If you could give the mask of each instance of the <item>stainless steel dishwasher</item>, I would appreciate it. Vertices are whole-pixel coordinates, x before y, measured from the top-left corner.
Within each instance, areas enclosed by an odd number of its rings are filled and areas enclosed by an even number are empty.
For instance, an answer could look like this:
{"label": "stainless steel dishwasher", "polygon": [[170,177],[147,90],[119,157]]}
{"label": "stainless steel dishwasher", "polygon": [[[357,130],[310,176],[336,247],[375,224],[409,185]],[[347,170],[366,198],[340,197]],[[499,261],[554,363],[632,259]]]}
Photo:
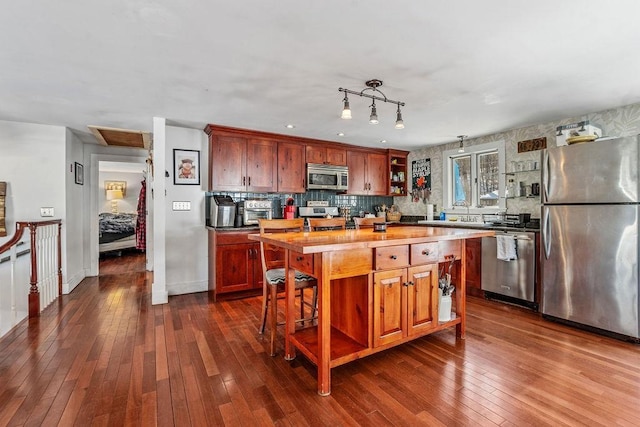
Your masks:
{"label": "stainless steel dishwasher", "polygon": [[537,305],[535,301],[535,269],[536,265],[535,254],[535,233],[531,232],[507,231],[496,231],[496,235],[506,235],[515,238],[517,259],[508,262],[497,258],[497,240],[494,236],[482,238],[481,275],[481,289],[485,291],[485,295],[490,298],[504,296],[506,301],[518,303],[537,309]]}

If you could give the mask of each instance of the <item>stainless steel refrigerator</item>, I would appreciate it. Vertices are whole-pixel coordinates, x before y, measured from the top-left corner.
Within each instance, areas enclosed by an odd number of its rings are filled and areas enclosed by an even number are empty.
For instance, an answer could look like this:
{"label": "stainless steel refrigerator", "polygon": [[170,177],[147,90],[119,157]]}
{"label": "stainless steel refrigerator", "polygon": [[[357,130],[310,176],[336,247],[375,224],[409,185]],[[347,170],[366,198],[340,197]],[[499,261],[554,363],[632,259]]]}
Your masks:
{"label": "stainless steel refrigerator", "polygon": [[591,142],[547,149],[543,156],[541,234],[542,288],[542,313],[547,317],[565,320],[636,339],[640,337],[638,310],[639,301],[638,266],[639,175],[640,152],[638,136]]}

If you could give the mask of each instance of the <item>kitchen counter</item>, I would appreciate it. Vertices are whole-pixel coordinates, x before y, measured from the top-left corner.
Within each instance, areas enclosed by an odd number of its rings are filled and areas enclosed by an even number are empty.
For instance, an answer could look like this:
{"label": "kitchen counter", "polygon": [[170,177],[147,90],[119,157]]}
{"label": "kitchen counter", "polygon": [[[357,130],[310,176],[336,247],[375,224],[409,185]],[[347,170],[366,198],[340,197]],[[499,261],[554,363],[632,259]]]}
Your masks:
{"label": "kitchen counter", "polygon": [[[285,359],[290,360],[295,357],[296,348],[318,367],[318,394],[325,396],[331,392],[331,369],[357,359],[441,330],[455,326],[457,337],[464,338],[466,325],[465,264],[465,240],[494,235],[494,231],[486,230],[421,226],[388,227],[386,232],[376,232],[371,229],[285,233],[249,234],[249,239],[285,248],[285,267],[287,271],[285,290]],[[318,281],[318,324],[296,330],[295,310],[294,269],[315,276]],[[455,285],[453,318],[439,322],[438,264],[455,260],[457,281]]]}
{"label": "kitchen counter", "polygon": [[392,224],[407,225],[425,225],[435,227],[444,227],[461,228],[476,229],[500,231],[508,231],[512,232],[516,231],[531,232],[539,232],[540,228],[524,227],[519,227],[496,225],[490,223],[476,222],[451,221],[449,220],[411,220],[409,221],[402,221],[399,223],[394,223]]}

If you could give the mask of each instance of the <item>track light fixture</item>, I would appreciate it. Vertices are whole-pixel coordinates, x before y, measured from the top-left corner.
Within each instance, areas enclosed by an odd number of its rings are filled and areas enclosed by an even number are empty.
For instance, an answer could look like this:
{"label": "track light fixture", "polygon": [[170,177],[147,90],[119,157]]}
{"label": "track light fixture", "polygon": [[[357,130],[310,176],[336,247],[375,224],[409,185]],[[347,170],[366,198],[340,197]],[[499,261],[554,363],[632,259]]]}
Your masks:
{"label": "track light fixture", "polygon": [[[403,129],[404,125],[400,107],[405,105],[405,102],[395,101],[387,98],[385,94],[378,89],[383,83],[381,80],[373,79],[365,82],[366,88],[359,92],[343,88],[339,88],[339,92],[344,92],[345,96],[343,100],[343,108],[341,116],[342,119],[352,119],[347,93],[364,97],[371,98],[373,101],[370,107],[371,109],[369,121],[372,124],[379,124],[375,102],[376,100],[391,103],[397,105],[395,128],[398,129]],[[374,94],[365,93],[365,91],[372,91]],[[382,96],[375,96],[376,92]]]}
{"label": "track light fixture", "polygon": [[460,142],[459,148],[458,151],[459,153],[463,153],[465,152],[464,145],[463,141],[465,140],[463,139],[468,137],[468,135],[460,135],[456,137],[459,138]]}

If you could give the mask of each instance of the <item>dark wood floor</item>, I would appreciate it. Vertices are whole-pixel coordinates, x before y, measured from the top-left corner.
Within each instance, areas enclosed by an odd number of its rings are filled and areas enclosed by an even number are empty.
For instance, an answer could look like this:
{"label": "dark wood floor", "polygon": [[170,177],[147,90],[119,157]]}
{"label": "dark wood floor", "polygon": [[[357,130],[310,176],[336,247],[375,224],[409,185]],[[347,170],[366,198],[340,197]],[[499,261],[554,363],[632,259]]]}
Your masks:
{"label": "dark wood floor", "polygon": [[101,260],[101,277],[85,279],[74,291],[46,309],[39,321],[23,322],[0,341],[0,425],[79,425],[338,425],[549,426],[572,425],[640,425],[640,347],[545,321],[530,311],[474,298],[468,301],[467,340],[456,343],[454,330],[445,331],[334,369],[332,395],[324,398],[316,394],[315,368],[300,356],[292,363],[266,354],[267,343],[256,331],[260,308],[260,297],[210,304],[205,293],[171,297],[168,305],[150,305],[150,275],[144,272],[144,260],[141,254]]}

